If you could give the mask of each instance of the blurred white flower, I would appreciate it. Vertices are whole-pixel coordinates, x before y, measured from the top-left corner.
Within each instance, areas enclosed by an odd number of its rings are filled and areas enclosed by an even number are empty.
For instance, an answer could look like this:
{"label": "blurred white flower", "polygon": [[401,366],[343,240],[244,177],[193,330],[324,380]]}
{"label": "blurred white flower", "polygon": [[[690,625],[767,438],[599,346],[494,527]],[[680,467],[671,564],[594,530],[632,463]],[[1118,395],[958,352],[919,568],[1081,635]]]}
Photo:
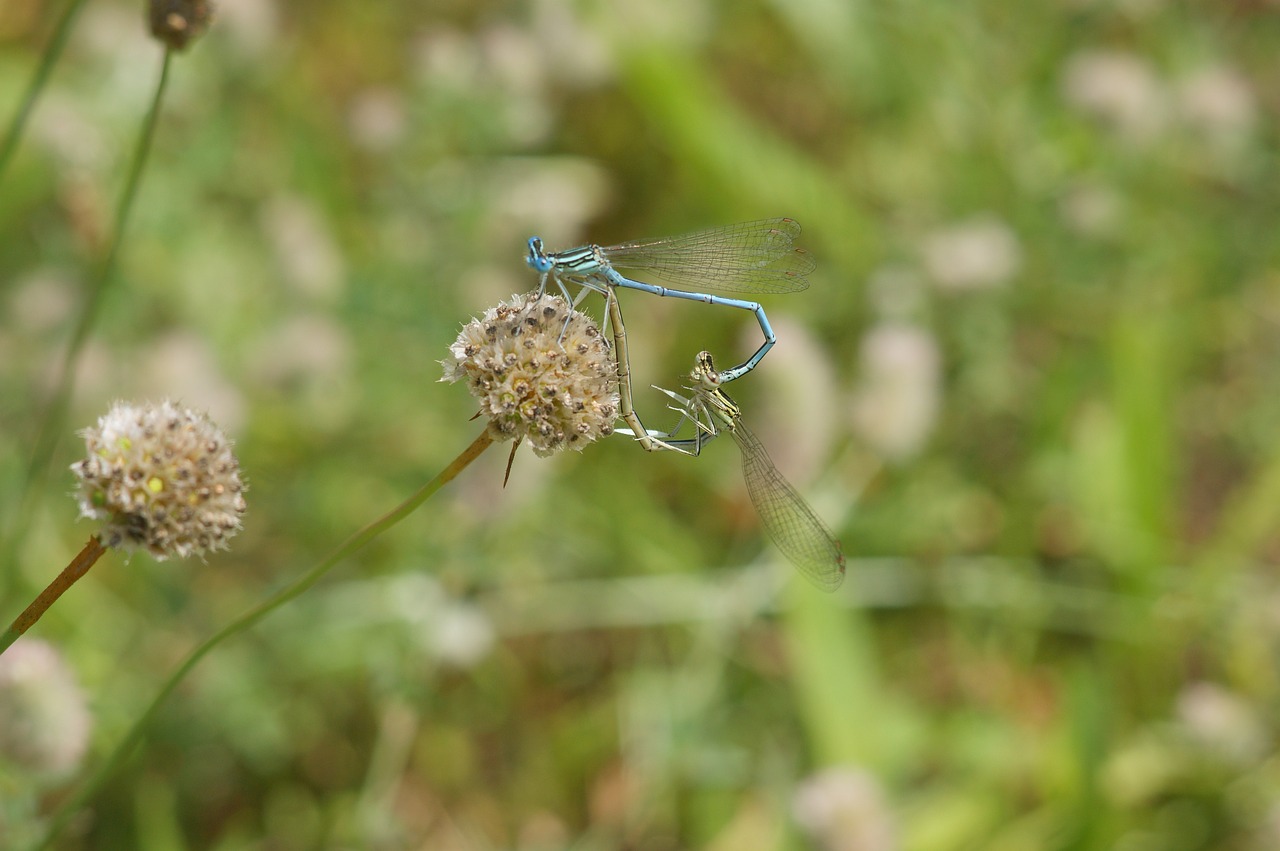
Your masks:
{"label": "blurred white flower", "polygon": [[345,374],[351,362],[351,344],[346,328],[327,315],[304,315],[289,317],[280,325],[272,327],[260,337],[251,359],[258,367],[258,376],[267,383],[281,385],[299,381],[328,382]]}
{"label": "blurred white flower", "polygon": [[913,266],[902,264],[890,264],[879,268],[869,277],[865,289],[867,300],[880,318],[907,320],[919,314],[926,307],[925,284],[919,271]]}
{"label": "blurred white flower", "polygon": [[64,777],[76,768],[85,754],[92,722],[85,699],[72,673],[53,646],[38,639],[25,636],[0,656],[0,762],[19,768],[35,779],[53,781]]}
{"label": "blurred white flower", "polygon": [[466,31],[445,27],[434,28],[418,37],[413,49],[417,80],[427,89],[465,92],[472,96],[486,96],[490,102],[497,96],[508,95],[512,101],[533,100],[546,89],[547,58],[537,36],[525,29],[501,23],[474,31]]}
{"label": "blurred white flower", "polygon": [[359,147],[371,152],[384,152],[396,146],[405,137],[406,123],[404,99],[401,93],[392,88],[377,87],[364,90],[357,94],[349,105],[347,119],[350,136]]}
{"label": "blurred white flower", "polygon": [[217,0],[214,33],[227,33],[230,43],[242,53],[254,56],[266,53],[281,42],[279,31],[279,9],[277,0]]}
{"label": "blurred white flower", "polygon": [[480,608],[472,604],[458,601],[451,601],[438,609],[424,637],[427,646],[441,662],[459,668],[471,668],[488,656],[496,641],[496,631],[488,615]]}
{"label": "blurred white flower", "polygon": [[922,246],[922,262],[939,289],[959,291],[988,289],[1006,284],[1016,275],[1021,265],[1022,249],[1016,235],[1008,225],[994,216],[983,215],[936,230],[926,236]]}
{"label": "blurred white flower", "polygon": [[62,162],[66,167],[93,172],[110,162],[109,148],[103,126],[87,110],[55,88],[40,98],[40,107],[32,114],[30,136],[34,142]]}
{"label": "blurred white flower", "polygon": [[[748,423],[760,436],[774,462],[793,481],[801,484],[813,480],[828,461],[836,434],[839,401],[834,367],[829,354],[805,325],[780,316],[772,322],[775,332],[786,343],[772,349],[759,376],[764,383],[759,396],[770,401],[766,406],[751,406],[746,415]],[[745,352],[760,344],[759,328],[751,324],[743,329]]]}
{"label": "blurred white flower", "polygon": [[534,36],[526,30],[507,25],[498,24],[479,32],[479,44],[487,74],[505,90],[512,93],[527,95],[544,90],[546,77],[542,54]]}
{"label": "blurred white flower", "polygon": [[[496,642],[496,630],[488,614],[478,605],[454,598],[434,577],[414,573],[376,581],[368,586],[372,591],[371,602],[362,608],[384,608],[395,613],[413,632],[420,647],[442,663],[461,668],[472,668],[489,654]],[[349,595],[345,591],[342,598],[347,599]]]}
{"label": "blurred white flower", "polygon": [[555,117],[542,97],[510,97],[503,105],[501,114],[508,139],[516,146],[529,146],[547,139],[555,127]]}
{"label": "blurred white flower", "polygon": [[1256,711],[1244,698],[1213,683],[1199,682],[1186,686],[1177,698],[1177,718],[1190,735],[1214,754],[1236,762],[1248,762],[1262,757],[1268,750],[1269,746],[1266,728]]}
{"label": "blurred white flower", "polygon": [[579,88],[587,88],[599,85],[612,78],[615,72],[614,62],[615,54],[605,40],[597,37],[579,17],[575,4],[566,0],[533,0],[532,29],[535,42],[544,53],[544,60],[549,71],[561,82]]}
{"label": "blurred white flower", "polygon": [[132,114],[135,107],[144,108],[154,93],[158,67],[153,61],[140,61],[140,57],[158,57],[157,47],[149,35],[145,10],[113,4],[87,4],[78,24],[72,31],[73,50],[84,52],[95,64],[89,84],[98,88],[98,96],[91,99],[93,108],[105,107],[116,112]]}
{"label": "blurred white flower", "polygon": [[[118,384],[134,388],[138,397],[152,395],[180,399],[205,411],[226,430],[233,433],[240,431],[245,417],[245,401],[240,389],[224,375],[215,352],[204,338],[187,331],[174,331],[131,353],[122,365],[123,375],[116,379]],[[117,358],[111,363],[120,363],[122,359]]]}
{"label": "blurred white flower", "polygon": [[548,60],[544,46],[532,32],[506,24],[497,24],[475,31],[464,31],[448,28],[433,29],[419,37],[414,49],[417,80],[426,90],[464,94],[469,99],[485,103],[490,113],[501,119],[511,141],[520,144],[529,144],[541,140],[554,126],[553,116],[545,98]]}
{"label": "blurred white flower", "polygon": [[793,796],[792,809],[796,822],[817,846],[826,851],[891,851],[899,847],[897,823],[891,812],[880,784],[870,772],[852,767],[831,767],[811,776],[800,784]]}
{"label": "blurred white flower", "polygon": [[921,450],[936,421],[941,400],[940,357],[936,341],[931,334],[915,326],[893,322],[874,327],[864,338],[860,348],[860,379],[853,398],[852,420],[855,431],[874,450],[887,459],[897,461],[906,460]]}
{"label": "blurred white flower", "polygon": [[1064,96],[1071,105],[1111,126],[1124,137],[1135,142],[1149,141],[1165,126],[1168,109],[1168,97],[1163,84],[1153,67],[1145,58],[1128,52],[1097,50],[1087,50],[1073,56],[1067,61],[1062,83]]}
{"label": "blurred white flower", "polygon": [[320,211],[310,202],[297,197],[279,195],[262,210],[262,228],[272,244],[284,279],[294,290],[315,300],[331,303],[341,295],[346,275],[344,260]]}
{"label": "blurred white flower", "polygon": [[509,26],[500,25],[487,28],[480,36],[486,71],[503,96],[499,112],[510,140],[518,145],[531,145],[544,139],[555,128],[555,120],[551,109],[543,95],[546,90],[545,54],[528,31]]}
{"label": "blurred white flower", "polygon": [[25,278],[15,282],[8,300],[9,306],[5,316],[6,321],[15,328],[26,334],[37,334],[51,330],[66,320],[72,315],[78,299],[77,289],[68,277],[56,271],[45,269],[36,272]]}
{"label": "blurred white flower", "polygon": [[582,244],[581,232],[583,224],[601,213],[610,197],[610,185],[607,174],[596,162],[583,158],[558,157],[538,159],[516,159],[489,163],[486,167],[497,193],[495,208],[504,218],[512,220],[526,240],[532,227],[551,250],[560,250]]}
{"label": "blurred white flower", "polygon": [[1084,182],[1069,189],[1060,200],[1060,213],[1068,227],[1080,234],[1093,237],[1103,237],[1115,232],[1121,223],[1123,215],[1123,200],[1113,188],[1102,183]]}
{"label": "blurred white flower", "polygon": [[287,318],[262,330],[251,344],[249,364],[254,378],[269,392],[287,395],[296,415],[317,432],[331,432],[347,424],[358,402],[358,394],[352,368],[352,345],[348,329],[328,314],[317,312],[307,312]]}
{"label": "blurred white flower", "polygon": [[1220,65],[1202,69],[1181,81],[1177,87],[1177,104],[1179,115],[1188,126],[1219,142],[1230,144],[1251,132],[1257,122],[1257,108],[1254,93],[1247,79],[1233,69]]}
{"label": "blurred white flower", "polygon": [[432,29],[418,38],[412,51],[418,80],[429,87],[441,87],[455,89],[472,88],[481,77],[482,60],[476,40],[467,34],[451,28],[441,27]]}

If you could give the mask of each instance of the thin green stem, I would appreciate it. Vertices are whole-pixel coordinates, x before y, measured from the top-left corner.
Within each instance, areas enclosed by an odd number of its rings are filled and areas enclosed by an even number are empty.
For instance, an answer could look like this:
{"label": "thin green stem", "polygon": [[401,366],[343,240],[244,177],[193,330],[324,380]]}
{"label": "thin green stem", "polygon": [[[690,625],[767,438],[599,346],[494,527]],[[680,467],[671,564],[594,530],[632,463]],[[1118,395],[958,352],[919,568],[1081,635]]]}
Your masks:
{"label": "thin green stem", "polygon": [[35,445],[26,473],[21,500],[7,534],[4,548],[5,562],[10,563],[21,547],[21,538],[30,524],[30,518],[62,429],[73,388],[75,371],[85,342],[95,322],[112,278],[142,176],[151,148],[160,108],[167,85],[172,51],[166,48],[157,86],[137,143],[117,208],[112,240],[103,259],[91,281],[50,398],[43,411],[35,438]]}
{"label": "thin green stem", "polygon": [[95,534],[70,563],[35,599],[15,620],[11,625],[0,637],[0,655],[32,626],[56,600],[91,568],[106,550]]}
{"label": "thin green stem", "polygon": [[0,182],[3,178],[15,152],[30,114],[68,40],[75,19],[86,0],[71,0],[58,23],[51,40],[44,53],[19,107],[11,121],[7,132],[0,146]]}
{"label": "thin green stem", "polygon": [[45,835],[32,851],[44,850],[59,836],[73,817],[85,804],[115,773],[140,740],[160,707],[195,665],[215,647],[223,641],[248,629],[272,612],[310,588],[336,565],[407,516],[463,470],[491,444],[493,440],[487,429],[443,471],[398,506],[352,535],[330,555],[302,576],[229,624],[193,650],[166,682],[152,702],[102,764],[75,794],[66,801],[55,814]]}
{"label": "thin green stem", "polygon": [[163,55],[160,73],[155,92],[143,125],[117,207],[114,236],[99,271],[88,292],[88,296],[71,339],[58,386],[64,395],[69,394],[74,366],[100,309],[104,294],[112,279],[119,253],[138,191],[142,174],[150,154],[160,109],[167,86],[173,51],[167,47]]}

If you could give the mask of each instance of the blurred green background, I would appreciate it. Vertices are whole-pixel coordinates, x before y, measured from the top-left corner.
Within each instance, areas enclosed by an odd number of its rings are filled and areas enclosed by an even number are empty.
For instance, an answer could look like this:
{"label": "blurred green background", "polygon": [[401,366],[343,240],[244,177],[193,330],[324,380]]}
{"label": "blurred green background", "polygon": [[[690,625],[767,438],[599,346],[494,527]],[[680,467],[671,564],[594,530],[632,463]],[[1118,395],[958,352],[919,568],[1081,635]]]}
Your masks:
{"label": "blurred green background", "polygon": [[[728,440],[694,458],[646,454],[623,437],[544,460],[522,450],[504,490],[505,444],[298,601],[203,661],[161,712],[144,747],[59,847],[157,849],[1100,849],[1273,849],[1280,846],[1280,761],[1276,755],[1280,621],[1280,251],[1276,246],[1280,6],[1272,2],[719,0],[460,2],[222,0],[212,31],[177,60],[117,276],[79,368],[71,415],[16,561],[0,568],[1,617],[12,618],[93,532],[67,497],[81,429],[117,399],[175,398],[208,412],[235,439],[250,489],[245,533],[205,564],[108,555],[30,634],[58,646],[87,693],[93,724],[86,766],[101,760],[192,646],[304,570],[443,467],[479,432],[465,388],[436,383],[459,324],[535,281],[522,260],[531,233],[560,249],[787,214],[820,264],[807,293],[764,299],[781,342],[734,394],[779,465],[845,542],[849,579],[835,596],[811,590],[762,536]],[[89,0],[0,190],[0,500],[10,533],[37,424],[90,274],[112,229],[112,210],[161,62],[139,2]],[[744,312],[623,293],[637,387],[676,386],[702,347],[726,363],[755,349],[759,331]],[[0,5],[0,121],[15,109],[64,4],[9,0]],[[0,769],[11,838],[66,792]],[[637,401],[651,425],[665,420],[661,396],[645,388]]]}

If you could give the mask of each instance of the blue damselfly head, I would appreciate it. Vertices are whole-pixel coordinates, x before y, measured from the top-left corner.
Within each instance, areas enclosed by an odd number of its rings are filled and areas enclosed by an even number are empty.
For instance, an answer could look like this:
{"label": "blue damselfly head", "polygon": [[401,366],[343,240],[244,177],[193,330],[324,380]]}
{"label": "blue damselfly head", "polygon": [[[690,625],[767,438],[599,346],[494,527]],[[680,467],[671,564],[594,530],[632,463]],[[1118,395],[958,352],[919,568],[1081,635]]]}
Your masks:
{"label": "blue damselfly head", "polygon": [[546,274],[552,269],[553,263],[545,252],[542,240],[535,235],[528,240],[528,254],[525,262],[536,272],[540,274]]}

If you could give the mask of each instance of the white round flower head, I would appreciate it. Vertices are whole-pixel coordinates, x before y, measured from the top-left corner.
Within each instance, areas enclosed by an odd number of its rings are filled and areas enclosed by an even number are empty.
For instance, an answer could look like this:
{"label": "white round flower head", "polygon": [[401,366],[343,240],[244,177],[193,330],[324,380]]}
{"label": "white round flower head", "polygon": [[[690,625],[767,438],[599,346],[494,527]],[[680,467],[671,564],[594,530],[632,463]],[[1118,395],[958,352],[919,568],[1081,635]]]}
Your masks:
{"label": "white round flower head", "polygon": [[99,536],[103,546],[145,550],[160,560],[173,556],[184,557],[226,548],[228,540],[240,530],[245,504],[238,463],[229,440],[206,416],[164,401],[160,405],[116,403],[95,427],[83,430],[88,456],[71,467],[80,480],[79,500],[82,516],[107,521]]}
{"label": "white round flower head", "polygon": [[955,292],[987,290],[1004,286],[1017,275],[1022,264],[1022,248],[1016,234],[1005,222],[990,215],[980,216],[938,229],[927,235],[922,246],[923,264],[937,286],[942,290]]}
{"label": "white round flower head", "polygon": [[891,851],[899,847],[897,824],[877,777],[864,770],[851,766],[831,766],[805,779],[797,788],[792,801],[793,814],[802,830],[824,851]]}
{"label": "white round flower head", "polygon": [[878,453],[890,461],[906,461],[921,451],[937,421],[942,392],[941,357],[936,339],[925,330],[902,322],[888,321],[873,327],[863,338],[860,349],[860,382],[853,399],[853,425],[856,432]]}
{"label": "white round flower head", "polygon": [[480,606],[460,601],[451,601],[439,608],[429,625],[430,632],[424,637],[429,647],[441,662],[460,669],[473,668],[488,655],[496,641],[496,632],[493,623]]}
{"label": "white round flower head", "polygon": [[567,448],[583,449],[588,443],[612,433],[618,407],[615,364],[607,342],[588,316],[572,309],[562,297],[531,294],[500,303],[466,325],[450,348],[451,358],[442,361],[445,382],[466,378],[469,390],[481,402],[481,413],[489,419],[488,430],[496,440],[527,439],[540,457]]}
{"label": "white round flower head", "polygon": [[85,754],[92,720],[85,699],[73,675],[52,645],[40,640],[26,637],[9,648],[0,658],[0,762],[17,767],[39,778],[58,779],[74,770]]}

